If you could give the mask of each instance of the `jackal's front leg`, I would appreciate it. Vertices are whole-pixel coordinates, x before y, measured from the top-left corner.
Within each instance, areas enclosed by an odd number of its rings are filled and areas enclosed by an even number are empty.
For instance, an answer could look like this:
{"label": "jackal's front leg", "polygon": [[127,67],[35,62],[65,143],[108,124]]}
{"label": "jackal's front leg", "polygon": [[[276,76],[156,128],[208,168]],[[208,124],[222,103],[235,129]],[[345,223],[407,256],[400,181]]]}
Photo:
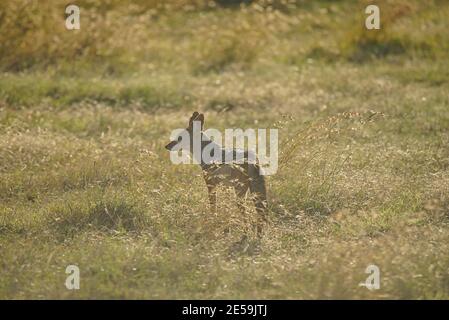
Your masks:
{"label": "jackal's front leg", "polygon": [[259,238],[262,237],[263,233],[264,226],[267,224],[267,213],[266,200],[262,200],[260,196],[261,195],[255,194],[253,195],[252,195],[256,210],[257,214],[257,218],[256,233]]}
{"label": "jackal's front leg", "polygon": [[208,194],[210,206],[211,211],[215,213],[217,208],[216,209],[216,204],[217,198],[216,189],[214,185],[209,185],[209,184],[207,185],[208,189]]}

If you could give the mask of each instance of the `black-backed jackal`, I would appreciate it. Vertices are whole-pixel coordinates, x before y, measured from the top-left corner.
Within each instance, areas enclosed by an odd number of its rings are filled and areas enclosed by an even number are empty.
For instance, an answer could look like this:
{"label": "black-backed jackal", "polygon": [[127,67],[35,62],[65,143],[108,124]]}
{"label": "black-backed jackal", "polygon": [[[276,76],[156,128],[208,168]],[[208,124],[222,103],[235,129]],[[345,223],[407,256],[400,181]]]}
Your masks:
{"label": "black-backed jackal", "polygon": [[[261,236],[263,222],[266,221],[266,211],[267,201],[265,180],[255,155],[249,153],[252,151],[246,151],[235,149],[229,149],[221,147],[204,134],[203,130],[204,124],[204,115],[194,111],[190,119],[188,127],[186,129],[190,137],[189,152],[195,157],[193,148],[195,139],[203,154],[203,150],[210,144],[217,144],[210,149],[221,151],[220,159],[223,159],[219,163],[206,161],[200,156],[198,162],[201,167],[208,190],[209,200],[212,210],[216,211],[217,186],[222,185],[232,187],[239,199],[238,205],[244,214],[245,208],[241,201],[244,200],[249,192],[255,206],[258,216],[256,230],[258,235]],[[175,151],[179,150],[182,137],[179,136],[164,147],[170,151]],[[201,130],[199,135],[195,138],[194,131],[194,122],[199,122]],[[238,163],[234,162],[224,161],[232,153],[232,159],[236,159],[240,157],[242,161]],[[255,159],[255,161],[248,161],[248,159]]]}

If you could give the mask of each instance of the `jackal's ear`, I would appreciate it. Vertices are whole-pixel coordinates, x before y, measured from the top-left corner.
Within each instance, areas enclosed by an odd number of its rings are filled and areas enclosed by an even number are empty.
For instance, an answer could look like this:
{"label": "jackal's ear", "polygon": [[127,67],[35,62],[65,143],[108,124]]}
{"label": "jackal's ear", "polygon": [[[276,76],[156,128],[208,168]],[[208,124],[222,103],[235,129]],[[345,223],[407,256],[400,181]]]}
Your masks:
{"label": "jackal's ear", "polygon": [[191,127],[193,124],[193,120],[194,122],[199,115],[199,113],[195,111],[192,115],[190,119],[189,120],[189,126]]}
{"label": "jackal's ear", "polygon": [[200,114],[197,118],[196,121],[200,121],[201,125],[201,129],[203,129],[204,125],[204,114]]}

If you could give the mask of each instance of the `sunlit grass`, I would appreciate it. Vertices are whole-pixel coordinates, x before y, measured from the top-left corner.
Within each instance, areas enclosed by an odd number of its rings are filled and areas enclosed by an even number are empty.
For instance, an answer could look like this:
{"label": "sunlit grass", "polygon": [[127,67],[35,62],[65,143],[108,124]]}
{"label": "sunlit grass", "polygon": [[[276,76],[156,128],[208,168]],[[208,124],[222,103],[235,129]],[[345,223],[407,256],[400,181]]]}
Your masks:
{"label": "sunlit grass", "polygon": [[[136,1],[133,7],[122,1],[110,1],[102,6],[88,0],[79,2],[85,10],[83,32],[73,34],[60,28],[60,7],[42,0],[44,13],[35,21],[28,16],[38,7],[21,8],[22,1],[1,3],[0,7],[20,18],[21,24],[1,19],[0,42],[9,44],[0,48],[0,167],[0,298],[234,298],[449,299],[449,171],[448,61],[445,46],[448,6],[440,0],[424,4],[418,1],[384,1],[380,4],[397,12],[382,35],[372,35],[368,46],[364,30],[350,25],[365,2],[347,1],[274,1],[274,5],[214,6],[202,1],[169,1],[165,7],[158,1]],[[268,177],[269,219],[263,239],[256,242],[251,226],[256,213],[248,202],[248,215],[244,220],[229,191],[220,193],[217,213],[209,211],[206,189],[198,166],[173,166],[164,147],[172,129],[184,127],[193,110],[204,111],[208,128],[278,128],[281,142],[280,169],[276,175]],[[381,271],[381,290],[371,291],[358,285],[366,279],[365,269],[369,264],[377,264]],[[71,292],[65,288],[65,267],[73,263],[81,268],[81,290]],[[244,234],[250,235],[247,246],[238,246]],[[397,39],[401,46],[400,52],[389,49]],[[50,39],[46,31],[54,29],[56,34]]]}

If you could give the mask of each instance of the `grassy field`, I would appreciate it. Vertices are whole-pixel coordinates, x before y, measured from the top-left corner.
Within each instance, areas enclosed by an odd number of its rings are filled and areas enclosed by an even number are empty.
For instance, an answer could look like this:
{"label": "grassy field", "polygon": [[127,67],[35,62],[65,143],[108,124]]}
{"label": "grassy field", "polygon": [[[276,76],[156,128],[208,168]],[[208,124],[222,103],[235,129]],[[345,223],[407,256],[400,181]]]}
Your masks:
{"label": "grassy field", "polygon": [[[371,1],[381,6],[381,31],[363,29],[367,1],[266,1],[246,6],[215,4],[204,1],[117,1],[75,1],[81,8],[81,30],[65,30],[64,1],[7,1],[0,3],[0,299],[101,299],[105,298],[146,299],[265,299],[449,299],[449,3],[445,1]],[[195,109],[205,113],[207,128],[279,128],[281,160],[278,173],[268,178],[269,220],[264,237],[258,242],[250,233],[251,245],[246,251],[236,245],[246,229],[240,213],[226,191],[220,196],[218,213],[209,211],[206,190],[199,166],[173,165],[164,147],[173,129],[185,127],[190,115]],[[366,280],[365,267],[375,263],[381,271],[381,289],[371,291],[358,285]],[[74,263],[81,271],[81,290],[67,290],[65,268]],[[250,222],[255,219],[255,211],[248,212]]]}

